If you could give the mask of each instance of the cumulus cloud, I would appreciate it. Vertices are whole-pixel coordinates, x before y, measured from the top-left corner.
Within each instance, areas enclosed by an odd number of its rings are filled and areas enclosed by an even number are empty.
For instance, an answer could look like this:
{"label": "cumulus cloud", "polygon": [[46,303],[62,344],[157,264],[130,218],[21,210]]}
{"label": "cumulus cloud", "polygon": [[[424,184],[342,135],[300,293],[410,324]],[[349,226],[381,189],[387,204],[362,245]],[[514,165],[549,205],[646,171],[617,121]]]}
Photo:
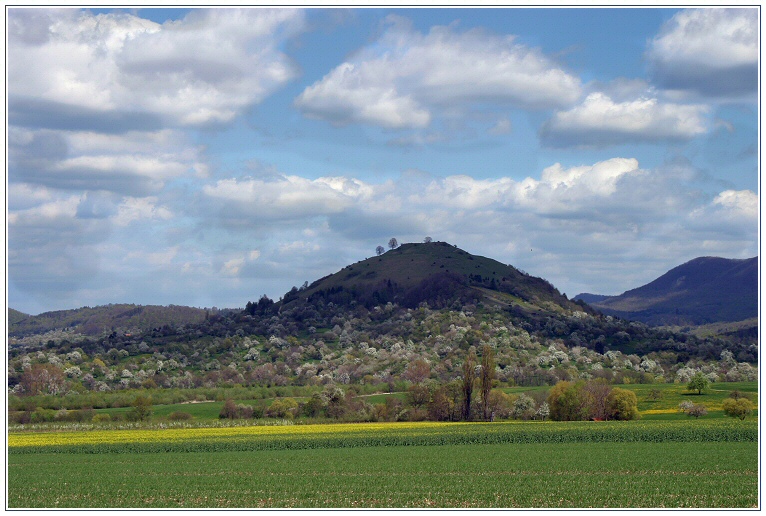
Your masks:
{"label": "cumulus cloud", "polygon": [[101,190],[136,196],[150,195],[159,191],[171,180],[185,175],[206,176],[207,170],[200,149],[187,143],[185,136],[175,131],[163,130],[155,132],[131,132],[119,135],[84,132],[21,129],[10,127],[9,132],[9,181],[40,185],[50,188],[74,190]]}
{"label": "cumulus cloud", "polygon": [[326,120],[335,124],[363,123],[391,129],[422,128],[429,126],[436,116],[443,116],[456,109],[465,109],[474,103],[487,101],[533,109],[544,109],[563,106],[575,101],[580,94],[581,82],[540,51],[516,42],[513,36],[498,36],[475,30],[460,33],[452,27],[436,26],[424,35],[414,30],[405,19],[389,17],[390,26],[377,42],[364,48],[301,93],[295,101],[296,106],[307,116]]}
{"label": "cumulus cloud", "polygon": [[540,135],[544,144],[556,147],[583,146],[602,146],[638,142],[686,141],[709,131],[709,124],[706,118],[709,108],[703,105],[687,105],[662,102],[655,98],[643,98],[617,103],[604,93],[596,92],[587,96],[583,103],[566,111],[559,111],[541,127]]}
{"label": "cumulus cloud", "polygon": [[[697,172],[681,165],[670,165],[644,170],[634,158],[613,158],[590,165],[567,166],[557,163],[543,169],[538,176],[515,180],[511,178],[478,179],[466,174],[443,177],[428,176],[421,172],[416,181],[405,174],[400,180],[376,184],[350,178],[322,178],[310,180],[288,175],[268,182],[250,178],[242,180],[221,180],[205,188],[205,193],[222,206],[220,224],[229,224],[232,216],[245,225],[262,227],[280,221],[289,221],[297,228],[305,228],[304,235],[323,235],[310,241],[342,237],[351,240],[383,238],[392,233],[414,237],[428,233],[464,237],[468,233],[485,244],[496,238],[512,241],[521,236],[528,241],[544,238],[548,247],[556,247],[569,240],[591,239],[615,253],[625,242],[600,236],[618,233],[635,243],[645,238],[655,239],[676,231],[675,237],[692,242],[696,231],[705,230],[725,231],[729,224],[750,233],[757,224],[757,196],[749,191],[726,191],[711,200],[701,191],[690,189]],[[731,217],[721,218],[723,212],[731,213]]]}
{"label": "cumulus cloud", "polygon": [[327,177],[311,180],[297,176],[280,176],[276,178],[264,179],[259,178],[223,179],[213,184],[204,186],[202,191],[209,201],[218,206],[228,218],[241,218],[264,220],[290,220],[339,213],[352,206],[356,200],[367,198],[372,188],[360,180],[338,177]]}
{"label": "cumulus cloud", "polygon": [[717,97],[735,97],[755,94],[758,82],[759,34],[759,12],[757,7],[739,8],[705,8],[684,10],[678,13],[662,27],[661,31],[649,44],[647,55],[653,80],[660,86],[668,89],[689,91],[706,96]]}
{"label": "cumulus cloud", "polygon": [[161,120],[173,124],[194,126],[230,121],[245,108],[257,103],[296,76],[296,67],[278,48],[280,43],[301,30],[304,22],[302,11],[287,9],[235,9],[195,10],[181,20],[158,24],[126,13],[95,14],[73,9],[48,10],[11,8],[9,12],[9,35],[8,90],[11,123],[25,126],[109,132],[142,129],[157,129]]}

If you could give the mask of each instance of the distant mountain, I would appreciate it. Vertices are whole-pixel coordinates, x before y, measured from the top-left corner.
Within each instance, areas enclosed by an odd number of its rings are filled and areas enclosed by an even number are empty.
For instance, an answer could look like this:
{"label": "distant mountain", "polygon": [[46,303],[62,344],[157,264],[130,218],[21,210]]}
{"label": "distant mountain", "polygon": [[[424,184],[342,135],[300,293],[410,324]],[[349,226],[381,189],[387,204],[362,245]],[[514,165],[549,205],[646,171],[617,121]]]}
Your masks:
{"label": "distant mountain", "polygon": [[588,304],[592,305],[599,302],[603,301],[609,298],[611,296],[586,293],[580,293],[572,299],[576,300],[580,300]]}
{"label": "distant mountain", "polygon": [[195,324],[204,322],[207,310],[182,306],[157,306],[151,305],[145,306],[130,304],[111,304],[109,305],[47,312],[34,316],[10,309],[8,313],[8,334],[12,337],[20,337],[56,330],[65,329],[86,335],[96,335],[115,331],[120,332],[143,331],[162,326]]}
{"label": "distant mountain", "polygon": [[286,294],[280,303],[282,309],[302,304],[314,304],[320,301],[343,305],[358,303],[369,308],[390,302],[406,307],[415,308],[424,301],[433,307],[447,308],[477,301],[507,307],[513,305],[526,308],[534,312],[547,312],[584,311],[583,307],[569,300],[544,279],[531,276],[511,266],[492,259],[471,254],[445,242],[404,244],[383,254],[349,265],[338,272],[320,279],[300,290],[295,288]]}
{"label": "distant mountain", "polygon": [[678,266],[646,285],[626,292],[618,296],[596,296],[592,294],[581,294],[573,298],[582,300],[604,313],[653,325],[699,325],[720,322],[740,321],[758,316],[758,257],[737,260],[714,257],[701,257]]}
{"label": "distant mountain", "polygon": [[9,325],[18,323],[19,322],[30,317],[30,315],[24,313],[13,309],[9,307],[7,316],[9,316],[7,320]]}

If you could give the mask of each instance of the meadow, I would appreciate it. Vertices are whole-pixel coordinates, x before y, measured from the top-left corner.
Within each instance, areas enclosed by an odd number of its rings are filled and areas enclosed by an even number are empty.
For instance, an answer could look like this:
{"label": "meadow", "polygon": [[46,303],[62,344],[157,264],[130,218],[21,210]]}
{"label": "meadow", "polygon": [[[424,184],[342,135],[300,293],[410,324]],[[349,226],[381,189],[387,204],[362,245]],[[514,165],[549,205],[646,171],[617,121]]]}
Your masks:
{"label": "meadow", "polygon": [[714,419],[707,421],[436,423],[392,423],[73,432],[15,433],[9,436],[8,477],[8,506],[12,508],[147,507],[520,507],[756,507],[758,503],[758,422]]}
{"label": "meadow", "polygon": [[[699,396],[676,384],[626,385],[637,394],[642,418],[638,421],[574,422],[551,421],[330,423],[314,424],[308,419],[231,421],[217,419],[223,401],[154,405],[151,422],[53,423],[12,427],[8,435],[7,462],[8,508],[313,508],[331,507],[472,508],[753,508],[759,506],[758,471],[759,466],[758,419],[754,414],[742,421],[725,416],[720,406],[733,389],[757,397],[757,383],[718,383]],[[679,402],[687,399],[706,405],[709,413],[700,419],[690,418],[678,409]],[[186,410],[193,418],[173,425],[166,416]],[[370,403],[381,403],[394,394],[369,396]],[[115,414],[129,409],[117,406],[96,411]],[[509,394],[532,391],[515,387],[506,389]],[[269,402],[261,398],[242,402]]]}

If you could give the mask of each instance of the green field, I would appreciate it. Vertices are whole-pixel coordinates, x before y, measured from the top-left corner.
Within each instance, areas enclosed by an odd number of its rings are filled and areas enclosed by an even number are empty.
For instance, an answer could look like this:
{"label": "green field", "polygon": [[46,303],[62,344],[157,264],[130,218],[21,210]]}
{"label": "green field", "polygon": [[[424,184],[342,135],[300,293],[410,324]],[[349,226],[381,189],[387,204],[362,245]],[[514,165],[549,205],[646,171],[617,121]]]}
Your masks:
{"label": "green field", "polygon": [[8,508],[151,507],[351,507],[527,507],[531,508],[598,507],[711,507],[752,508],[758,505],[758,436],[757,421],[710,420],[611,422],[454,423],[400,423],[162,430],[100,431],[67,433],[10,434],[8,464]]}

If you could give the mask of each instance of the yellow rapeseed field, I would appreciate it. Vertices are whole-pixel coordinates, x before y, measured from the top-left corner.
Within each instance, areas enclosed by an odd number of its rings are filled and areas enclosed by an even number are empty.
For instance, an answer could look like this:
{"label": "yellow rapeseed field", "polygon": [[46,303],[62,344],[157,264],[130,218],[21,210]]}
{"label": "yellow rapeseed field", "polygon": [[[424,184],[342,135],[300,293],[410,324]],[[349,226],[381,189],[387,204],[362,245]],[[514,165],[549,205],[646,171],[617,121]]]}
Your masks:
{"label": "yellow rapeseed field", "polygon": [[282,436],[310,437],[331,434],[338,436],[346,434],[372,434],[394,431],[400,435],[406,435],[407,430],[438,428],[443,429],[451,423],[427,422],[412,422],[408,423],[353,423],[326,425],[260,426],[240,427],[210,428],[156,429],[101,430],[70,432],[14,433],[8,435],[8,447],[79,445],[119,444],[151,442],[207,441],[243,438],[250,438]]}

